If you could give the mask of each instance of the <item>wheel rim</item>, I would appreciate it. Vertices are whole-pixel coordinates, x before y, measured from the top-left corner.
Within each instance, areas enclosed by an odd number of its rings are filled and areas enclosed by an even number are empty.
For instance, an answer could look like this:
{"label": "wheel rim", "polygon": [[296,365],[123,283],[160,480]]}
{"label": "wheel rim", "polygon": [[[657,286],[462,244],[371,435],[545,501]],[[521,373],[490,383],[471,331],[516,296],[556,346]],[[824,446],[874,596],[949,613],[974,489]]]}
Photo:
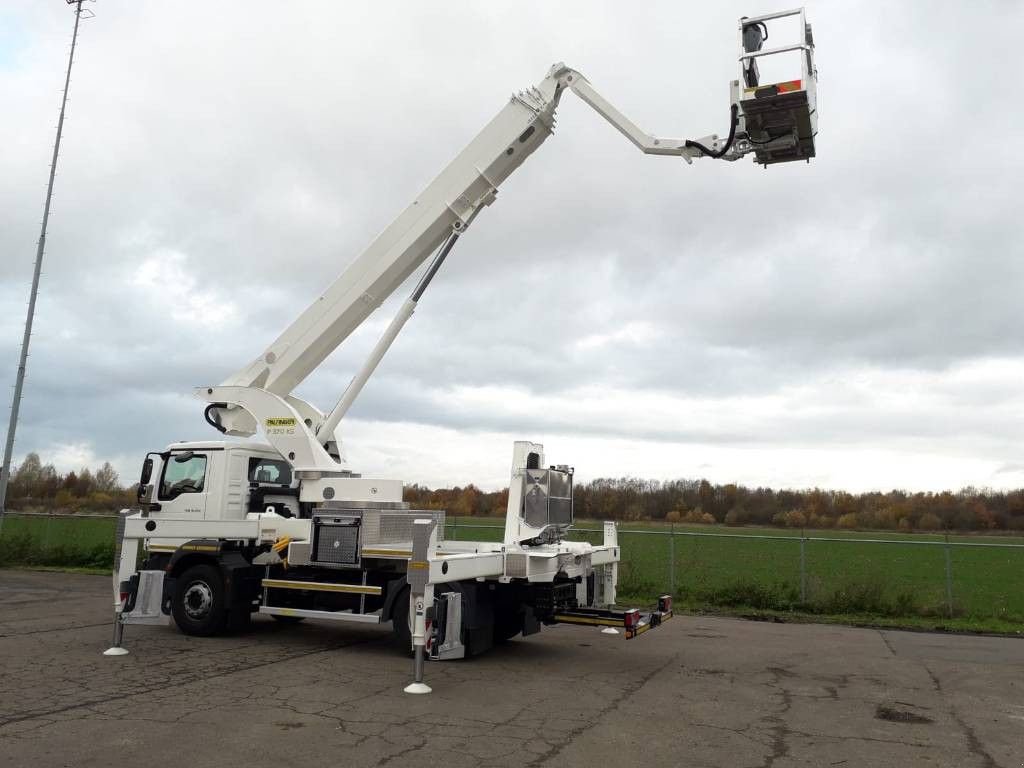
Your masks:
{"label": "wheel rim", "polygon": [[197,581],[190,584],[183,595],[183,605],[186,615],[192,620],[201,620],[209,614],[213,601],[213,593],[211,587],[205,582]]}

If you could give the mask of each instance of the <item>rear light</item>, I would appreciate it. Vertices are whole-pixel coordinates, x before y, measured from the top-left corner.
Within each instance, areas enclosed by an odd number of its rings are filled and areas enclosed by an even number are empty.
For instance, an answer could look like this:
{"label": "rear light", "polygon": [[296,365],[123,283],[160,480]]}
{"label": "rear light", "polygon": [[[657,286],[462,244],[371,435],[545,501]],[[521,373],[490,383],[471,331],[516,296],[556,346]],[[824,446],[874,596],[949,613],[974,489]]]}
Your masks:
{"label": "rear light", "polygon": [[669,595],[662,595],[658,600],[658,611],[664,613],[671,612],[672,608],[672,597]]}
{"label": "rear light", "polygon": [[624,628],[628,630],[636,628],[640,622],[640,613],[639,609],[632,609],[624,612],[623,616]]}
{"label": "rear light", "polygon": [[122,591],[118,594],[120,594],[120,601],[121,605],[124,605],[128,598],[130,593],[126,591]]}

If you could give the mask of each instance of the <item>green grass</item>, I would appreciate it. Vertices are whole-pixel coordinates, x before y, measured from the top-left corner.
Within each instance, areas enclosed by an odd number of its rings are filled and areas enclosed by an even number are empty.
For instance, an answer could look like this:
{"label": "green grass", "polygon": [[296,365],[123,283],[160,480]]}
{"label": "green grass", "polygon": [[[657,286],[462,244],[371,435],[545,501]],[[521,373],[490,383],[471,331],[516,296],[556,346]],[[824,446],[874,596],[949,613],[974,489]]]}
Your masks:
{"label": "green grass", "polygon": [[[652,523],[621,523],[620,602],[652,603],[660,593],[673,592],[678,606],[687,610],[746,615],[837,621],[844,623],[1015,633],[1024,632],[1024,548],[950,547],[953,611],[950,617],[946,602],[945,547],[932,546],[806,541],[806,600],[800,598],[800,530],[675,525],[676,532],[760,535],[776,539],[719,538],[707,536],[675,536],[674,590],[669,537],[627,531],[667,531],[668,525]],[[24,517],[8,515],[0,532],[0,566],[52,567],[109,570],[113,564],[114,519],[67,516]],[[498,542],[502,534],[500,518],[448,519],[447,537]],[[929,541],[943,541],[942,535],[807,530],[808,537]],[[1024,544],[1024,537],[967,535],[950,536],[952,542]],[[603,534],[576,530],[572,538],[600,543]],[[578,520],[577,529],[601,530],[601,523]],[[470,528],[468,524],[492,526],[486,529]]]}
{"label": "green grass", "polygon": [[30,517],[5,514],[0,532],[0,566],[54,566],[58,567],[111,570],[113,566],[115,521],[109,518],[82,517],[66,515]]}
{"label": "green grass", "polygon": [[[659,594],[673,592],[678,606],[691,610],[820,620],[829,616],[845,623],[1019,633],[1024,629],[1024,549],[976,547],[950,547],[953,611],[950,617],[946,601],[945,548],[938,546],[806,541],[806,599],[800,600],[800,530],[675,525],[676,532],[754,535],[777,537],[770,539],[720,538],[708,536],[674,536],[674,581],[669,537],[627,531],[668,531],[668,525],[652,523],[621,523],[619,538],[622,554],[619,585],[620,602],[652,603]],[[805,532],[808,537],[943,542],[943,535],[824,530]],[[454,530],[457,539],[499,540],[502,531],[471,528],[466,524],[499,525],[496,519],[462,519]],[[952,542],[1022,544],[1021,537],[967,535],[950,536]],[[571,538],[600,543],[603,534],[575,531]],[[599,530],[601,525],[592,521],[577,521],[577,528]],[[454,529],[450,522],[446,531],[450,537]]]}

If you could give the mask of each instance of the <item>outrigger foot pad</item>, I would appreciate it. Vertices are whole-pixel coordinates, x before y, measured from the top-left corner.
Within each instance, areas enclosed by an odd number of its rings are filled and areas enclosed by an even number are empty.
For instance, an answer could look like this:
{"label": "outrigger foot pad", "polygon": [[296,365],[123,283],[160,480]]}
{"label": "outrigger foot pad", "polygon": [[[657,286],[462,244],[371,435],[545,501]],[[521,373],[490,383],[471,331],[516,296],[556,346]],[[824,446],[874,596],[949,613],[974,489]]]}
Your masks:
{"label": "outrigger foot pad", "polygon": [[113,646],[104,651],[103,654],[105,656],[122,656],[130,654],[126,648],[118,646]]}

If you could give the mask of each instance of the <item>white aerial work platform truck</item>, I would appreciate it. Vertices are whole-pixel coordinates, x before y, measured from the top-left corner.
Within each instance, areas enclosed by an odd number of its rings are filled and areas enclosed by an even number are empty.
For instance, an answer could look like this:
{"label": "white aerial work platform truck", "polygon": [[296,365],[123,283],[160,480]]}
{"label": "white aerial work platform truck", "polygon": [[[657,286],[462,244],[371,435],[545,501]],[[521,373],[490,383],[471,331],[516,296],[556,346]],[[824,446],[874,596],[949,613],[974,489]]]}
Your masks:
{"label": "white aerial work platform truck", "polygon": [[[206,635],[243,628],[256,611],[287,622],[309,619],[391,624],[398,646],[415,652],[417,682],[422,676],[422,658],[445,659],[478,654],[500,641],[537,632],[543,624],[572,623],[621,628],[629,638],[672,616],[668,595],[648,614],[615,608],[619,548],[615,523],[605,523],[601,545],[565,540],[573,521],[573,468],[548,462],[541,444],[515,442],[503,541],[497,543],[444,540],[444,512],[408,508],[400,480],[361,476],[342,463],[335,431],[451,250],[484,207],[494,203],[500,184],[551,136],[561,95],[571,90],[647,155],[735,160],[750,153],[763,166],[814,157],[817,119],[812,35],[802,9],[739,20],[739,78],[731,84],[730,130],[724,140],[713,134],[696,140],[656,137],[644,132],[598,93],[583,75],[556,63],[538,85],[516,95],[470,143],[299,318],[257,358],[220,384],[196,389],[208,423],[224,436],[250,438],[262,430],[266,443],[223,440],[176,443],[146,456],[139,482],[139,510],[126,510],[119,521],[115,591],[115,642],[110,654],[126,653],[121,645],[124,625],[174,621],[185,634]],[[433,253],[415,288],[335,406],[325,414],[292,391]],[[761,57],[790,52],[799,55],[799,78],[762,85],[756,63]],[[799,39],[791,45],[764,49],[768,25],[780,19],[799,22]]]}

